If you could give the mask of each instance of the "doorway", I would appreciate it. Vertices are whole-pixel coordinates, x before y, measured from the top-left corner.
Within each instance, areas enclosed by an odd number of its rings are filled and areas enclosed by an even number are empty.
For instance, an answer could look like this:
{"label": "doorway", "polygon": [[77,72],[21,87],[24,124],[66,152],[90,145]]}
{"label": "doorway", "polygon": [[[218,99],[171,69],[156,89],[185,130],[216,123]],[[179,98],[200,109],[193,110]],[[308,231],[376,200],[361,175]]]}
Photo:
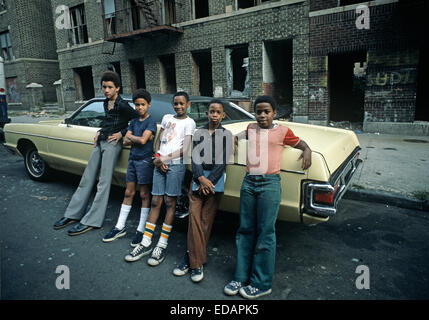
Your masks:
{"label": "doorway", "polygon": [[429,110],[428,101],[429,97],[428,90],[427,86],[425,86],[425,82],[424,75],[428,73],[428,62],[427,55],[429,54],[428,47],[425,47],[420,50],[417,81],[416,103],[415,116],[415,120],[420,121],[429,121]]}
{"label": "doorway", "polygon": [[192,52],[193,64],[193,77],[192,94],[195,95],[209,96],[213,96],[212,68],[211,53],[210,51],[206,51],[202,52]]}
{"label": "doorway", "polygon": [[329,106],[329,119],[332,121],[348,121],[351,123],[362,123],[364,118],[365,81],[365,77],[361,76],[357,72],[355,75],[355,68],[356,64],[361,65],[366,62],[366,51],[359,51],[357,52],[350,52],[339,54],[331,54],[328,58],[328,85],[330,105]]}

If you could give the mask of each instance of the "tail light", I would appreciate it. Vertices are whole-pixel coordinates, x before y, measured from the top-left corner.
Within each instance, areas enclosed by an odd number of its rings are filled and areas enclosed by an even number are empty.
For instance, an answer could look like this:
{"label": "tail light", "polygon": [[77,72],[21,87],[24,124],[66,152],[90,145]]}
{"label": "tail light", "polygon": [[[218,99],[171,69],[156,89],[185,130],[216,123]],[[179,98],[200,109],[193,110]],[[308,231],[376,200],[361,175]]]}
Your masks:
{"label": "tail light", "polygon": [[333,191],[319,191],[315,190],[313,195],[314,197],[314,201],[315,203],[319,203],[333,205],[334,203],[335,196],[338,190],[340,185],[340,182],[339,179],[335,186]]}

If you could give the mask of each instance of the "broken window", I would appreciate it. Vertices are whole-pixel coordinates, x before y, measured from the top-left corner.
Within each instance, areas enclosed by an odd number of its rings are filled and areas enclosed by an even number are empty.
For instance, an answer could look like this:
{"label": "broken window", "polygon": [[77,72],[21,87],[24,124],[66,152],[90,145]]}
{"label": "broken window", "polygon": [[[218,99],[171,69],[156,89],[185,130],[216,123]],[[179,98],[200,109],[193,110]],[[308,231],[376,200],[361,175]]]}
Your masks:
{"label": "broken window", "polygon": [[0,38],[1,56],[5,61],[8,60],[13,60],[14,58],[13,52],[10,39],[10,35],[8,31],[6,32],[0,33]]}
{"label": "broken window", "polygon": [[248,97],[250,88],[249,83],[249,68],[248,45],[244,46],[236,47],[226,49],[226,57],[227,79],[227,94],[232,97]]}
{"label": "broken window", "polygon": [[82,4],[77,6],[70,8],[70,17],[71,27],[69,35],[69,41],[74,45],[85,43],[88,43],[88,35],[86,22],[85,17],[84,5]]}
{"label": "broken window", "polygon": [[108,35],[112,35],[116,33],[116,27],[115,6],[115,1],[113,0],[104,0],[104,6],[105,22],[107,33]]}
{"label": "broken window", "polygon": [[209,7],[208,0],[195,0],[193,1],[194,5],[194,18],[197,19],[209,16]]}
{"label": "broken window", "polygon": [[194,95],[213,96],[212,70],[211,51],[206,51],[202,52],[192,52],[193,65],[192,72],[193,70],[192,93]]}
{"label": "broken window", "polygon": [[131,67],[131,91],[134,91],[139,88],[146,88],[145,75],[144,60],[142,59],[135,59],[137,60],[132,60],[130,61]]}
{"label": "broken window", "polygon": [[174,55],[159,56],[160,70],[160,90],[162,94],[169,93],[176,93],[176,83],[175,64],[175,60]]}
{"label": "broken window", "polygon": [[89,65],[88,67],[73,68],[74,73],[74,77],[76,93],[76,101],[85,101],[95,97],[95,95],[92,72],[92,69]]}
{"label": "broken window", "polygon": [[106,68],[109,70],[114,72],[118,74],[121,82],[120,91],[119,89],[119,94],[122,94],[123,92],[122,82],[121,73],[120,62],[113,62]]}

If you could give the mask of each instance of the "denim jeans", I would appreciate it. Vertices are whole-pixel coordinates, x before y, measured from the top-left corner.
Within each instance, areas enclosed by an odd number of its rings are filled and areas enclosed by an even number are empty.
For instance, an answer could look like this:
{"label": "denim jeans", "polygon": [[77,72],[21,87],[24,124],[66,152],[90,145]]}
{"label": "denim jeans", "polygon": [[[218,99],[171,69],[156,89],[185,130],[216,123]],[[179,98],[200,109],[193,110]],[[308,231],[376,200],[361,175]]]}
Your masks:
{"label": "denim jeans", "polygon": [[236,235],[237,255],[237,262],[234,280],[244,283],[248,283],[252,286],[263,290],[271,289],[275,265],[276,243],[275,225],[281,199],[281,192],[280,175],[276,174],[268,175],[252,175],[246,174],[241,187],[240,196],[240,225]]}

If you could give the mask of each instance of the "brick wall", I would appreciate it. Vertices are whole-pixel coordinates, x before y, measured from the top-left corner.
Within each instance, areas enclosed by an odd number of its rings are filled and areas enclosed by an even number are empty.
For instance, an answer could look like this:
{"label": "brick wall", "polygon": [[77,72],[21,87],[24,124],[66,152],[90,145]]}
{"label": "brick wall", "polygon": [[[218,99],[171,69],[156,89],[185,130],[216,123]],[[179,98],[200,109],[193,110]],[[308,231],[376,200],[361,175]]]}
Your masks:
{"label": "brick wall", "polygon": [[[370,30],[358,29],[355,24],[358,14],[353,10],[310,17],[309,35],[309,50],[310,54],[309,73],[309,119],[316,121],[327,122],[329,117],[329,105],[328,64],[322,61],[327,61],[330,54],[358,51],[366,51],[368,57],[366,74],[365,101],[364,105],[365,113],[364,121],[382,121],[409,122],[414,120],[417,69],[419,48],[424,43],[419,24],[426,19],[421,19],[416,23],[412,21],[421,16],[425,5],[423,1],[412,0],[370,7]],[[310,5],[311,11],[322,10],[337,6],[336,1],[327,1],[311,0]]]}

